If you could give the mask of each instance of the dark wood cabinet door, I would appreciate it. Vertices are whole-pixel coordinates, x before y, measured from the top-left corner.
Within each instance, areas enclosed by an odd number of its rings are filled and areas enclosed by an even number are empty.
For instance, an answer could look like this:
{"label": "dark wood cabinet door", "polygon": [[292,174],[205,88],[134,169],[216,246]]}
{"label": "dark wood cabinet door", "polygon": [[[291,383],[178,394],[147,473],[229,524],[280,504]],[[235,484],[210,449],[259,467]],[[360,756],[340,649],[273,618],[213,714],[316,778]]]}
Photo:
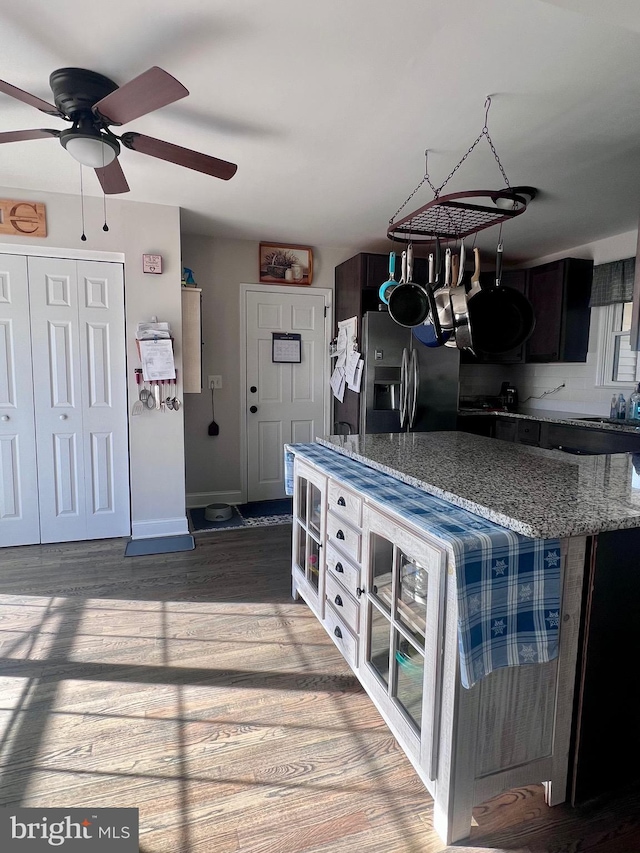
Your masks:
{"label": "dark wood cabinet door", "polygon": [[589,303],[593,270],[593,261],[568,258],[533,268],[529,271],[528,296],[533,306],[536,319],[536,327],[526,346],[526,361],[531,362],[585,362],[587,357],[590,316]]}
{"label": "dark wood cabinet door", "polygon": [[564,280],[565,265],[563,260],[530,270],[528,298],[532,304],[536,321],[535,329],[527,344],[527,361],[547,362],[560,360],[560,345],[562,325]]}

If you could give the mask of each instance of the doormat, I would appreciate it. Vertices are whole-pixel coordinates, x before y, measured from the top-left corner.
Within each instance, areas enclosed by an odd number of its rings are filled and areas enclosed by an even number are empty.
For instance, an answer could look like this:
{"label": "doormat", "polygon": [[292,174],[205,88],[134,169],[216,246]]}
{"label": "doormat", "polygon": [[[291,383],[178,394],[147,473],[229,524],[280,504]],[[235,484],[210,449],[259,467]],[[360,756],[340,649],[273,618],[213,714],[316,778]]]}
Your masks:
{"label": "doormat", "polygon": [[259,527],[292,523],[292,498],[285,498],[276,500],[251,502],[232,507],[233,514],[231,518],[225,521],[208,521],[205,517],[205,507],[193,508],[188,510],[192,531],[197,532],[236,529],[246,527]]}
{"label": "doormat", "polygon": [[125,548],[125,556],[135,556],[148,555],[177,552],[195,549],[195,542],[191,534],[190,534],[162,537],[154,537],[129,541]]}

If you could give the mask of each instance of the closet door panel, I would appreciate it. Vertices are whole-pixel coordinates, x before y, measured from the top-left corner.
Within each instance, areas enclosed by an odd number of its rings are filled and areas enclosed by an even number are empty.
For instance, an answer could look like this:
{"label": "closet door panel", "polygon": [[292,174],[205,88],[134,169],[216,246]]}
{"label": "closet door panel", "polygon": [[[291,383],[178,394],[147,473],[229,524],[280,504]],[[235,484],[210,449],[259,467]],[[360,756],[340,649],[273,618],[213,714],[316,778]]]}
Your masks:
{"label": "closet door panel", "polygon": [[128,436],[124,315],[124,286],[122,266],[118,264],[79,261],[77,265],[78,279],[78,303],[82,370],[85,393],[83,449],[86,483],[85,506],[88,539],[130,535],[130,498],[128,468]]}
{"label": "closet door panel", "polygon": [[83,397],[76,260],[29,257],[28,265],[35,403],[41,538],[42,543],[87,539],[83,421]]}
{"label": "closet door panel", "polygon": [[30,325],[26,258],[16,255],[0,255],[0,546],[33,544],[40,541],[37,487],[37,477]]}

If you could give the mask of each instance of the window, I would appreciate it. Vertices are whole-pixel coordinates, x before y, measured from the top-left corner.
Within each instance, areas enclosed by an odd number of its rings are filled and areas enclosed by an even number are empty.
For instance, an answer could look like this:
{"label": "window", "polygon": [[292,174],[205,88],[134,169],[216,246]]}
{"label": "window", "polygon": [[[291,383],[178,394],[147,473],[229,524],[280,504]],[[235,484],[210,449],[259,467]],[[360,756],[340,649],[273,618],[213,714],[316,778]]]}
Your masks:
{"label": "window", "polygon": [[598,384],[609,386],[632,386],[640,381],[640,354],[630,349],[630,334],[632,310],[632,302],[625,302],[594,309],[600,313],[600,345],[598,349]]}

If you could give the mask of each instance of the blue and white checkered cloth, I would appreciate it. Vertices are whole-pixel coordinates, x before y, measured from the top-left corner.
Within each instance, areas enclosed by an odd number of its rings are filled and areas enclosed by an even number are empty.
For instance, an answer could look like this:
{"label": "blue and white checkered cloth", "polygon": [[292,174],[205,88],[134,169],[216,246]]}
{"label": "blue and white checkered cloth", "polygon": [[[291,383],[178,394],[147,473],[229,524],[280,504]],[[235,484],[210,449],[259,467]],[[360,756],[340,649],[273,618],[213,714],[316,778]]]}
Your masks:
{"label": "blue and white checkered cloth", "polygon": [[421,528],[451,545],[454,550],[458,606],[458,634],[462,686],[470,687],[494,670],[502,667],[545,662],[558,656],[561,584],[561,546],[557,539],[532,539],[505,528],[318,444],[295,444],[285,446],[286,494],[293,494],[293,461],[295,453],[307,459],[327,474],[338,478],[360,493],[386,504],[413,525]]}

